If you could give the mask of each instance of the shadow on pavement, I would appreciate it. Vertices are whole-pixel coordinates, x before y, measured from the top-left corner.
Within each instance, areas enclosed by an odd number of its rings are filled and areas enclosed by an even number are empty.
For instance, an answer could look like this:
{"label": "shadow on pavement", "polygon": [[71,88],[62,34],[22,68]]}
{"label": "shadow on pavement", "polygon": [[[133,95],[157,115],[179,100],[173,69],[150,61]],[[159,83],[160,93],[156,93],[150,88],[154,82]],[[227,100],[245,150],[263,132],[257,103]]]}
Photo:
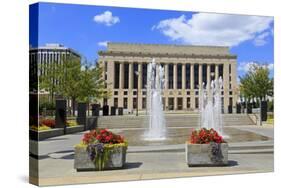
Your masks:
{"label": "shadow on pavement", "polygon": [[124,166],[124,169],[129,169],[138,168],[144,163],[140,162],[126,162]]}

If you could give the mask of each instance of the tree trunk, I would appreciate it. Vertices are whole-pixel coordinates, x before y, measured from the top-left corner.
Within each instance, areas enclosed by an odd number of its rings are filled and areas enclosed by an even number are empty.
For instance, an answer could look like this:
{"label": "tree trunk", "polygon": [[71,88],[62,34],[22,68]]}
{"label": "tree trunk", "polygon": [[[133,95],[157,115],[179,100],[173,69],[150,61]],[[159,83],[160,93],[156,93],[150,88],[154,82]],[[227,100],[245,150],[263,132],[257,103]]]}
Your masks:
{"label": "tree trunk", "polygon": [[259,103],[260,109],[260,120],[259,125],[262,126],[262,103],[261,105],[262,101],[262,97],[260,97],[260,105]]}
{"label": "tree trunk", "polygon": [[75,116],[75,100],[76,102],[75,97],[70,98],[72,99],[72,115]]}

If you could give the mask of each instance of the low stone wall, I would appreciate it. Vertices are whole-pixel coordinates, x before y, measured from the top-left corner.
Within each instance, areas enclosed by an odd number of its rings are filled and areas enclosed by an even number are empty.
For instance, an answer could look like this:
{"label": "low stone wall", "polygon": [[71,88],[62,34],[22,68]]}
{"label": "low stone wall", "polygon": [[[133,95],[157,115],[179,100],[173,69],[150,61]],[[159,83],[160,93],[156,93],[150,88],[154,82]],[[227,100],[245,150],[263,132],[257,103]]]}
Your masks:
{"label": "low stone wall", "polygon": [[56,128],[48,130],[40,131],[38,132],[33,130],[29,130],[29,135],[31,140],[35,140],[40,141],[50,138],[60,136],[67,134],[71,134],[84,131],[84,125],[77,125],[79,126],[67,127],[65,131],[64,128]]}
{"label": "low stone wall", "polygon": [[37,140],[39,141],[44,140],[48,138],[64,135],[64,129],[62,128],[55,128],[53,129],[41,131],[38,132],[33,130],[29,130],[30,138],[32,140]]}
{"label": "low stone wall", "polygon": [[84,131],[84,126],[82,125],[77,125],[79,126],[67,127],[66,132],[66,134],[71,134]]}
{"label": "low stone wall", "polygon": [[[96,170],[96,168],[95,163],[91,160],[87,151],[86,147],[77,147],[76,145],[75,149],[74,168],[78,171],[87,171]],[[127,148],[125,147],[116,147],[115,149],[114,147],[114,152],[111,153],[107,162],[105,163],[104,170],[113,169],[118,169],[123,167],[126,161],[126,152]]]}
{"label": "low stone wall", "polygon": [[189,167],[190,166],[223,166],[228,164],[228,145],[227,143],[223,143],[217,144],[218,143],[204,144],[192,144],[186,143],[186,161]]}

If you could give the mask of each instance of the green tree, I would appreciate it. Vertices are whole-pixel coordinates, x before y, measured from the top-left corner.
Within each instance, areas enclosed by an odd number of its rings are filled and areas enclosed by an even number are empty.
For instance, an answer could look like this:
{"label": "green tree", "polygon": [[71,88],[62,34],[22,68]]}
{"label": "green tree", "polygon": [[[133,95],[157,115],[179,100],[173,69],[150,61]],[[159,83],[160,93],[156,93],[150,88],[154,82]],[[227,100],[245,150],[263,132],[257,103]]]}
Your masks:
{"label": "green tree", "polygon": [[95,66],[91,66],[91,63],[90,63],[86,61],[84,64],[84,68],[81,72],[80,84],[80,93],[78,99],[79,101],[88,103],[88,109],[89,107],[90,102],[96,102],[100,99],[106,97],[107,97],[111,94],[105,90],[105,81],[102,76],[103,70],[96,61]]}
{"label": "green tree", "polygon": [[91,67],[89,62],[85,61],[83,66],[81,66],[80,59],[74,56],[68,56],[62,63],[53,65],[46,68],[47,73],[40,76],[41,89],[48,90],[53,97],[54,94],[63,96],[70,100],[72,104],[72,114],[75,115],[75,107],[77,101],[81,102],[85,102],[89,104],[92,101],[96,101],[104,97],[108,97],[109,93],[105,89],[105,82],[102,76],[103,70],[96,61],[96,67]]}
{"label": "green tree", "polygon": [[256,65],[252,65],[249,70],[244,77],[240,77],[240,88],[241,94],[243,94],[247,99],[252,98],[258,98],[260,101],[267,96],[273,96],[273,79],[269,77],[269,70],[267,66],[261,65],[260,66]]}
{"label": "green tree", "polygon": [[269,78],[269,70],[267,66],[263,65],[257,66],[259,65],[252,65],[249,70],[247,74],[243,77],[240,77],[240,90],[242,95],[244,95],[248,102],[250,98],[256,98],[259,100],[260,108],[260,125],[262,125],[261,116],[262,118],[261,105],[261,101],[267,97],[265,96],[273,96],[273,78]]}

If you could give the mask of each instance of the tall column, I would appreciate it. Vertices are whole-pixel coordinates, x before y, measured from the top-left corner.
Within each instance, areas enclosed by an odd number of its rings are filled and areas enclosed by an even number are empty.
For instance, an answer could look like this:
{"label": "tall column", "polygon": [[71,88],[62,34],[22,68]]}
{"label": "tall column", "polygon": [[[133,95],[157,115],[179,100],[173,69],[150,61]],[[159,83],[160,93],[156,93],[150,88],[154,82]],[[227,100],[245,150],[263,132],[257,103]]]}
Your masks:
{"label": "tall column", "polygon": [[139,71],[138,80],[138,92],[139,90],[138,97],[138,102],[137,100],[138,104],[138,109],[142,109],[142,71],[143,73],[142,69],[142,65],[140,62],[138,65],[138,73]]}
{"label": "tall column", "polygon": [[238,94],[237,89],[237,82],[236,78],[237,74],[236,70],[237,72],[236,67],[236,61],[235,61],[231,63],[231,67],[232,65],[231,70],[232,68],[231,77],[232,86],[233,90],[232,88],[233,93],[232,91],[233,95],[233,105],[236,104],[237,100],[237,92]]}
{"label": "tall column", "polygon": [[190,64],[190,87],[192,91],[194,88],[194,64]]}
{"label": "tall column", "polygon": [[182,89],[185,90],[186,88],[186,64],[182,64]]}
{"label": "tall column", "polygon": [[[168,64],[165,64],[165,69],[164,67],[165,75],[165,87],[166,91],[168,88],[168,80],[169,82],[168,78],[169,80],[168,73]],[[167,103],[166,102],[166,104],[167,104]]]}
{"label": "tall column", "polygon": [[182,64],[182,91],[183,89],[182,96],[183,101],[182,105],[182,109],[185,110],[186,110],[186,64],[184,64],[186,63]]}
{"label": "tall column", "polygon": [[[108,83],[107,88],[112,91],[114,88],[114,76],[115,72],[114,69],[115,65],[114,67],[115,62],[113,61],[108,61],[107,66],[107,75]],[[108,100],[108,104],[109,106],[113,106],[114,104],[113,97],[109,97]]]}
{"label": "tall column", "polygon": [[194,63],[190,64],[190,86],[191,90],[190,95],[190,100],[191,108],[194,109],[195,109],[195,102],[194,87],[194,64],[192,64]]}
{"label": "tall column", "polygon": [[210,76],[210,64],[207,64],[207,84],[210,88],[210,79],[211,81]]}
{"label": "tall column", "polygon": [[131,61],[129,64],[129,89],[133,89],[133,81],[134,77],[133,68],[133,64]]}
{"label": "tall column", "polygon": [[120,62],[119,77],[119,89],[123,89],[124,87],[124,63],[122,62]]}
{"label": "tall column", "polygon": [[215,66],[215,79],[216,81],[219,77],[219,65],[217,63]]}
{"label": "tall column", "polygon": [[134,77],[133,68],[133,63],[131,62],[129,62],[129,85],[128,89],[129,87],[128,92],[128,110],[131,111],[133,110],[133,75]]}
{"label": "tall column", "polygon": [[224,98],[224,111],[226,114],[228,110],[229,100],[229,64],[228,62],[224,62],[223,67],[223,82]]}
{"label": "tall column", "polygon": [[177,89],[177,64],[174,64],[173,67],[173,88],[176,89]]}
{"label": "tall column", "polygon": [[199,64],[199,75],[198,73],[199,77],[199,88],[201,88],[202,82],[202,64]]}
{"label": "tall column", "polygon": [[123,96],[124,80],[124,63],[122,62],[120,62],[119,75],[119,91],[118,95],[119,93],[118,102],[118,107],[123,107]]}

